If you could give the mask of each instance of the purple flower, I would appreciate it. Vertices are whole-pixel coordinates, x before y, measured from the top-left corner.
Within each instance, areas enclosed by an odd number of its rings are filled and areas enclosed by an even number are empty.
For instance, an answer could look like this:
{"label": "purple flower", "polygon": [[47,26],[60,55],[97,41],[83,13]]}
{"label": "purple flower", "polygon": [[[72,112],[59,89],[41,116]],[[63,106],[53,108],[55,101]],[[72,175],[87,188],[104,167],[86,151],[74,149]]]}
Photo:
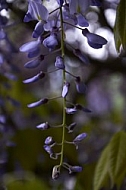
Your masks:
{"label": "purple flower", "polygon": [[81,142],[81,141],[87,137],[87,134],[85,133],[81,133],[83,134],[79,134],[73,141],[76,145],[77,144]]}
{"label": "purple flower", "polygon": [[32,108],[37,107],[41,105],[45,104],[49,101],[48,100],[47,98],[44,98],[38,101],[27,105],[28,108]]}
{"label": "purple flower", "polygon": [[36,1],[30,0],[29,0],[28,9],[28,10],[24,18],[24,22],[28,22],[32,20],[39,20],[37,21],[41,20],[45,20],[45,21],[47,20],[49,15],[48,11],[44,5],[43,7],[43,3],[42,5],[41,0]]}
{"label": "purple flower", "polygon": [[65,98],[67,95],[69,90],[70,84],[69,82],[66,82],[63,87],[62,93],[62,97]]}
{"label": "purple flower", "polygon": [[73,52],[81,61],[87,65],[89,64],[89,60],[88,57],[83,54],[79,49],[75,49]]}
{"label": "purple flower", "polygon": [[52,175],[52,179],[55,180],[59,177],[60,171],[60,167],[61,166],[57,165],[53,167]]}
{"label": "purple flower", "polygon": [[81,141],[85,139],[87,136],[87,134],[85,133],[81,133],[83,134],[79,134],[73,141],[74,146],[75,144],[76,149],[78,149],[78,144],[82,142]]}
{"label": "purple flower", "polygon": [[91,0],[91,6],[101,6],[101,2],[98,0]]}
{"label": "purple flower", "polygon": [[51,34],[50,36],[43,40],[43,45],[49,49],[49,51],[52,51],[54,48],[55,50],[55,48],[58,44],[57,38],[56,34]]}
{"label": "purple flower", "polygon": [[46,138],[44,143],[46,144],[44,145],[51,145],[55,143],[56,142],[52,139],[54,138],[50,136]]}
{"label": "purple flower", "polygon": [[62,57],[61,56],[57,56],[56,58],[55,67],[59,69],[65,69],[64,61]]}
{"label": "purple flower", "polygon": [[40,65],[40,64],[44,59],[44,55],[40,55],[40,56],[33,60],[29,61],[26,63],[25,63],[24,67],[30,69],[36,68],[36,67]]}
{"label": "purple flower", "polygon": [[37,38],[42,34],[44,33],[43,22],[41,21],[39,21],[36,25],[32,34],[33,39],[34,38]]}
{"label": "purple flower", "polygon": [[89,108],[86,108],[79,104],[76,104],[75,106],[77,110],[82,110],[84,112],[91,113],[91,110],[87,109]]}
{"label": "purple flower", "polygon": [[82,167],[80,166],[71,166],[69,169],[69,173],[71,174],[73,172],[82,172]]}
{"label": "purple flower", "polygon": [[39,21],[36,25],[32,34],[33,38],[38,38],[42,33],[43,35],[44,30],[43,26],[45,22],[46,21],[47,21],[49,15],[48,11],[45,6],[44,7],[41,1],[42,0],[35,0],[37,1],[29,0],[28,9],[28,10],[24,18],[24,22],[28,22],[32,20],[37,20]]}
{"label": "purple flower", "polygon": [[0,15],[0,25],[3,26],[1,25],[6,25],[8,21],[8,18],[5,16]]}
{"label": "purple flower", "polygon": [[48,154],[53,154],[53,152],[52,148],[48,145],[45,145],[43,146],[45,150]]}
{"label": "purple flower", "polygon": [[81,83],[80,77],[76,77],[76,80],[75,80],[77,92],[83,94],[85,93],[87,88],[85,84],[82,82]]}
{"label": "purple flower", "polygon": [[27,68],[31,68],[29,69],[34,68],[36,68],[40,63],[39,59],[34,59],[36,60],[32,60],[26,63],[25,63],[24,67]]}
{"label": "purple flower", "polygon": [[0,31],[0,40],[2,40],[6,38],[6,34],[2,28]]}
{"label": "purple flower", "polygon": [[82,27],[88,27],[89,25],[89,24],[83,15],[79,14],[76,15],[77,20],[77,24]]}
{"label": "purple flower", "polygon": [[49,129],[50,128],[50,124],[49,126],[48,122],[44,123],[42,123],[36,126],[36,128],[43,130]]}
{"label": "purple flower", "polygon": [[50,31],[55,33],[55,32],[59,31],[59,27],[61,26],[60,19],[59,21],[58,17],[53,18],[55,17],[51,18],[49,18],[44,25],[44,30],[46,31]]}
{"label": "purple flower", "polygon": [[27,54],[28,58],[33,58],[39,55],[40,51],[40,47],[37,47],[37,48],[32,51],[33,52],[28,52],[28,56]]}
{"label": "purple flower", "polygon": [[69,133],[73,132],[73,130],[76,126],[76,125],[75,121],[74,123],[71,123],[68,127]]}
{"label": "purple flower", "polygon": [[77,112],[77,110],[74,106],[73,108],[64,108],[66,109],[66,113],[69,114],[73,114]]}
{"label": "purple flower", "polygon": [[23,81],[23,83],[32,83],[37,81],[45,77],[45,73],[41,71],[41,72],[34,76]]}
{"label": "purple flower", "polygon": [[6,9],[7,11],[8,6],[6,1],[5,0],[1,0],[0,3],[0,11],[4,9]]}
{"label": "purple flower", "polygon": [[43,146],[45,150],[50,156],[50,158],[55,159],[59,158],[58,157],[58,154],[53,152],[52,148],[50,147],[52,146],[46,145]]}
{"label": "purple flower", "polygon": [[4,61],[4,58],[2,54],[0,54],[0,65],[2,65]]}
{"label": "purple flower", "polygon": [[38,41],[34,41],[28,42],[24,44],[19,48],[20,52],[25,52],[29,54],[30,52],[30,57],[31,57],[33,56],[31,56],[33,53],[34,56],[33,57],[36,56],[39,54],[40,48],[40,40],[36,40]]}
{"label": "purple flower", "polygon": [[90,5],[90,0],[69,0],[70,2],[69,7],[71,15],[72,14],[80,12],[83,13],[87,10]]}
{"label": "purple flower", "polygon": [[57,2],[61,7],[63,5],[64,1],[65,0],[57,0]]}
{"label": "purple flower", "polygon": [[[67,21],[69,23],[77,25],[77,18],[75,14],[71,14],[69,8],[68,4],[65,4],[64,7],[63,15],[63,19]],[[64,23],[65,28],[69,27],[67,26],[69,25],[65,25]]]}
{"label": "purple flower", "polygon": [[84,29],[83,31],[82,29],[82,33],[86,38],[87,36],[87,40],[89,45],[90,46],[95,49],[103,48],[101,47],[107,43],[107,40],[104,38],[96,34],[92,33],[89,32],[88,29]]}

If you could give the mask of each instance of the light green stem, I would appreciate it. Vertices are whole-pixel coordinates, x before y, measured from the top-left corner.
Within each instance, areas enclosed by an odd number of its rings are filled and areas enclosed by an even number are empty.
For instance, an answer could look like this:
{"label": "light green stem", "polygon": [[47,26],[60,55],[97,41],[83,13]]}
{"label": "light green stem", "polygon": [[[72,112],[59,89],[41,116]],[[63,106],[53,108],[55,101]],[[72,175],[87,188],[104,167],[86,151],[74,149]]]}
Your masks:
{"label": "light green stem", "polygon": [[[65,110],[66,104],[66,99],[64,96],[63,101],[63,124],[62,139],[61,153],[60,162],[60,166],[62,166],[63,162],[64,147],[65,138],[65,134],[66,120],[66,114]],[[65,52],[64,49],[64,31],[63,20],[62,7],[60,7],[60,14],[61,28],[61,51],[63,59],[64,59]],[[63,70],[63,85],[66,80],[65,70]]]}

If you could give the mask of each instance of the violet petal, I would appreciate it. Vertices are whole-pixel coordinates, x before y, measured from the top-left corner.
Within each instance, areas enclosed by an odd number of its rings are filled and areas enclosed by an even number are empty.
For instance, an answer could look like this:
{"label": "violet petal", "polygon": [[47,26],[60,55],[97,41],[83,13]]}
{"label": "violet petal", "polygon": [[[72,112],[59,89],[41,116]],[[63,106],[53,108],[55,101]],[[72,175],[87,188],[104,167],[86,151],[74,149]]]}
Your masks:
{"label": "violet petal", "polygon": [[87,134],[85,133],[81,133],[83,134],[79,134],[73,141],[76,145],[77,144],[81,142],[81,141],[87,137]]}
{"label": "violet petal", "polygon": [[44,78],[45,74],[46,73],[41,72],[31,78],[29,78],[23,81],[23,83],[32,83],[37,81],[43,78]]}
{"label": "violet petal", "polygon": [[37,129],[45,130],[50,128],[50,124],[49,126],[48,122],[44,123],[42,123],[36,126]]}
{"label": "violet petal", "polygon": [[69,90],[70,84],[69,82],[66,82],[63,87],[62,93],[62,97],[65,98],[67,95]]}
{"label": "violet petal", "polygon": [[37,107],[41,105],[45,104],[49,101],[48,100],[47,98],[44,98],[38,101],[27,105],[28,108],[32,108]]}
{"label": "violet petal", "polygon": [[55,63],[55,67],[59,69],[65,69],[65,67],[63,59],[61,56],[57,56],[56,59]]}

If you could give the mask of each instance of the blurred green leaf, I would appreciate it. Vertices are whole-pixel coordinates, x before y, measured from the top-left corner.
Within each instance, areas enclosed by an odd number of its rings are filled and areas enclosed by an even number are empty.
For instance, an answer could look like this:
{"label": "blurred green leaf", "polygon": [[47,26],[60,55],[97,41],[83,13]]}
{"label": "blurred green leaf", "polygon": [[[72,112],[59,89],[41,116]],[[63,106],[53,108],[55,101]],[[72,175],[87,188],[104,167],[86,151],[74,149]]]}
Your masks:
{"label": "blurred green leaf", "polygon": [[109,144],[109,152],[108,157],[109,163],[108,161],[109,165],[109,170],[110,176],[112,180],[112,184],[116,183],[114,184],[122,183],[122,181],[125,175],[126,171],[126,133],[123,131],[119,131],[121,132],[116,133],[111,140]]}
{"label": "blurred green leaf", "polygon": [[125,49],[126,47],[126,1],[124,0],[120,0],[120,2],[117,8],[116,17],[116,19],[114,29],[114,33],[115,43],[117,51],[119,51],[120,46],[122,45],[123,49]]}
{"label": "blurred green leaf", "polygon": [[108,160],[109,146],[107,146],[103,151],[96,167],[95,173],[94,176],[94,190],[100,190],[100,188],[104,186],[104,184],[105,186],[109,177],[108,172]]}
{"label": "blurred green leaf", "polygon": [[106,186],[108,183],[109,177],[111,180],[111,187],[112,187],[116,184],[119,189],[124,179],[126,172],[126,134],[124,131],[120,131],[114,135],[108,145],[104,150],[102,153],[100,158],[96,167],[94,178],[94,190],[98,190],[102,187]]}

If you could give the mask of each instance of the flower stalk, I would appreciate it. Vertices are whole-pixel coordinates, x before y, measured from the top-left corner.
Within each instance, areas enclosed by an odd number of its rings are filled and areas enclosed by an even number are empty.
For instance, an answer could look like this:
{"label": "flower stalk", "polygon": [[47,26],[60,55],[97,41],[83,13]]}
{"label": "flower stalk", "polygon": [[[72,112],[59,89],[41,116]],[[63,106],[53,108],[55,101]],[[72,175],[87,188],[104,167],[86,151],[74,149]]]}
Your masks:
{"label": "flower stalk", "polygon": [[[60,163],[60,167],[62,166],[63,162],[64,145],[65,139],[65,135],[66,121],[66,113],[65,109],[66,105],[66,97],[63,97],[63,121],[62,126],[63,124],[62,139],[61,152]],[[61,54],[64,61],[65,52],[64,49],[64,31],[63,20],[63,16],[62,7],[60,7],[60,15],[61,29]],[[66,77],[65,70],[61,71],[63,72],[63,80],[62,84],[64,85],[65,80],[66,82]]]}

